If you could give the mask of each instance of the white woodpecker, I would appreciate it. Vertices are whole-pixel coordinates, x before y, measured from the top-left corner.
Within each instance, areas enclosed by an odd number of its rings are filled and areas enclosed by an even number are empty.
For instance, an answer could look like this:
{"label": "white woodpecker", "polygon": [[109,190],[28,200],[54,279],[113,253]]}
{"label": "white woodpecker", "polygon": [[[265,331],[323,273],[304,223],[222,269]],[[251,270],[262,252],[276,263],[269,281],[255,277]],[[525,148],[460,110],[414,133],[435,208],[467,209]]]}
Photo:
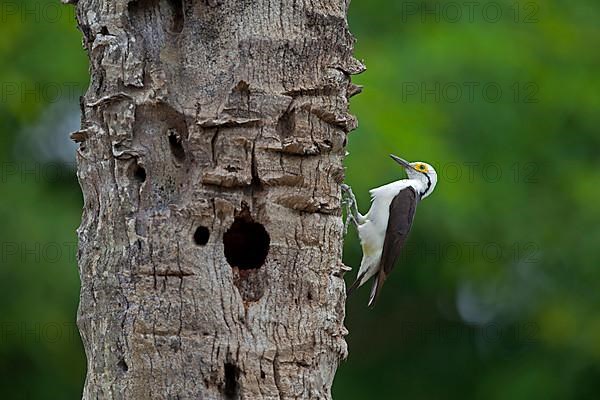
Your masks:
{"label": "white woodpecker", "polygon": [[392,159],[399,163],[406,171],[409,179],[402,179],[374,189],[370,190],[372,204],[367,214],[363,216],[359,213],[354,195],[350,187],[342,184],[342,189],[346,196],[345,204],[348,208],[348,218],[357,228],[362,248],[363,256],[357,278],[348,290],[348,295],[355,289],[367,282],[371,277],[376,276],[372,286],[369,302],[369,307],[374,304],[380,292],[384,282],[392,270],[400,254],[412,225],[417,204],[432,193],[437,183],[437,173],[431,165],[423,162],[414,162],[410,163],[394,155],[390,155]]}

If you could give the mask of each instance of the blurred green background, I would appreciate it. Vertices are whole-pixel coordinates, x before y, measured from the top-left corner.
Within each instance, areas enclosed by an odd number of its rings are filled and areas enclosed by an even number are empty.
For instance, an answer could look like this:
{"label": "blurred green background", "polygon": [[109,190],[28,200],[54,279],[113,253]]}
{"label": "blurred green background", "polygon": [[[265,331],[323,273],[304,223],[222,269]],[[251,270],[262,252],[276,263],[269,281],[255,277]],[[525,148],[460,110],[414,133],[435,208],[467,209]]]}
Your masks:
{"label": "blurred green background", "polygon": [[[368,288],[361,289],[347,304],[349,359],[339,368],[334,387],[335,399],[596,399],[600,394],[600,205],[600,4],[597,0],[520,2],[512,0],[485,2],[354,0],[350,8],[350,26],[357,39],[356,56],[364,60],[369,70],[354,79],[366,89],[351,102],[361,126],[350,136],[346,181],[353,186],[363,213],[369,206],[368,189],[399,178],[401,171],[386,155],[392,152],[410,160],[423,160],[436,166],[440,180],[434,194],[420,205],[406,250],[374,310],[367,309]],[[0,397],[10,399],[80,399],[85,372],[85,359],[74,321],[78,298],[75,231],[80,220],[82,200],[74,172],[74,147],[67,135],[79,127],[78,101],[88,84],[87,61],[71,7],[47,0],[1,1],[0,19]],[[351,228],[345,248],[345,263],[357,268],[361,254],[355,231]]]}

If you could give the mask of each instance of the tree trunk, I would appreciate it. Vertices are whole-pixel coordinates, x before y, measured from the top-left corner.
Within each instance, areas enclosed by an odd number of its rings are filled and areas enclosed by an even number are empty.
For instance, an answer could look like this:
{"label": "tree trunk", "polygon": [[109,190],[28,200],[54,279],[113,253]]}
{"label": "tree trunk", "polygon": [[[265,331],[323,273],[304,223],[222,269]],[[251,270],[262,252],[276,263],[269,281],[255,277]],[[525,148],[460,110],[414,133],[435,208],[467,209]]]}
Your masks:
{"label": "tree trunk", "polygon": [[84,196],[83,220],[79,230],[79,265],[82,285],[78,322],[89,362],[83,399],[328,399],[336,368],[347,352],[343,322],[345,295],[343,276],[340,198],[346,135],[356,124],[348,112],[348,98],[359,90],[350,81],[350,75],[362,71],[362,65],[352,57],[353,39],[346,24],[347,3],[341,0],[79,0],[76,12],[91,66],[91,84],[82,102],[82,129],[71,137],[79,142],[78,173]]}

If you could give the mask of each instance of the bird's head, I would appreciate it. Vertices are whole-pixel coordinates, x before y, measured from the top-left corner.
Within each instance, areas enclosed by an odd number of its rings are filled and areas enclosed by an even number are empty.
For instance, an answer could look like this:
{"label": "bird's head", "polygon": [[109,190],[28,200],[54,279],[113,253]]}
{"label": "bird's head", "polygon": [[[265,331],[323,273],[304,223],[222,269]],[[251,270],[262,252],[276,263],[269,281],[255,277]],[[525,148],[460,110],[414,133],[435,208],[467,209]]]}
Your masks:
{"label": "bird's head", "polygon": [[430,165],[424,162],[416,161],[418,162],[408,162],[401,158],[394,155],[390,155],[392,159],[401,165],[405,170],[409,178],[412,179],[417,180],[423,184],[423,191],[419,194],[422,199],[430,195],[434,189],[437,183],[437,174],[434,168]]}

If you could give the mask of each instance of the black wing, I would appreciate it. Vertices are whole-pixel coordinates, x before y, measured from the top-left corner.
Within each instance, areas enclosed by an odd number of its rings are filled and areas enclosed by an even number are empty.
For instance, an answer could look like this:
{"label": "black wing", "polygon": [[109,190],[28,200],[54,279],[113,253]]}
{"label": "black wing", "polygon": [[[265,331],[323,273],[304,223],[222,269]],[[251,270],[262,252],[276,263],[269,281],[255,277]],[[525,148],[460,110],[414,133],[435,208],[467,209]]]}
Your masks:
{"label": "black wing", "polygon": [[390,205],[390,214],[386,231],[379,271],[372,287],[369,306],[374,304],[386,278],[391,272],[400,254],[412,225],[418,199],[417,192],[410,186],[401,191],[395,196]]}

